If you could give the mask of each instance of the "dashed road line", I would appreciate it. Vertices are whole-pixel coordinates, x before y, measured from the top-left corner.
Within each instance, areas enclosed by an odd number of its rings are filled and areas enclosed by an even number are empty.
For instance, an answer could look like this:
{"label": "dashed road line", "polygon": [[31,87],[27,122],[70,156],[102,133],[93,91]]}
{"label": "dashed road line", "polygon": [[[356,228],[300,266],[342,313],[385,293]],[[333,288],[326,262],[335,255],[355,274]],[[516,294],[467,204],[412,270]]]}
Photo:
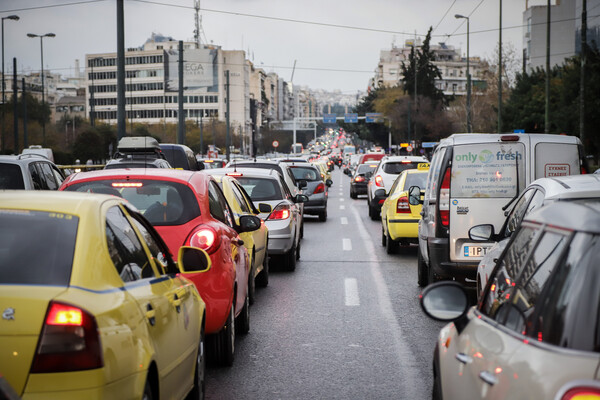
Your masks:
{"label": "dashed road line", "polygon": [[351,239],[347,238],[343,238],[343,250],[346,251],[351,251],[352,249]]}
{"label": "dashed road line", "polygon": [[360,306],[360,301],[358,289],[357,279],[353,278],[345,278],[344,282],[345,290],[345,306]]}
{"label": "dashed road line", "polygon": [[346,225],[348,224],[348,220],[347,217],[341,217],[341,223],[342,225]]}

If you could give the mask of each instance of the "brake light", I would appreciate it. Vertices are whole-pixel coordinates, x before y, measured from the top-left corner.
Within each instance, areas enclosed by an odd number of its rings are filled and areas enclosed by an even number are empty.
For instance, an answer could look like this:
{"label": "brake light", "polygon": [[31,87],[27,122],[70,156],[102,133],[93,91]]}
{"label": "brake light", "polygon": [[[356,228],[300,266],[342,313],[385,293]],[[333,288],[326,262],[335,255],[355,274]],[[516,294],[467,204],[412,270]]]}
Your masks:
{"label": "brake light", "polygon": [[587,386],[586,387],[584,383],[582,386],[575,387],[568,390],[561,398],[561,400],[600,400],[600,389],[596,387]]}
{"label": "brake light", "polygon": [[442,226],[447,227],[449,226],[449,222],[450,214],[449,210],[450,202],[450,185],[451,175],[450,168],[446,168],[440,189],[439,202],[439,209],[441,222]]}
{"label": "brake light", "polygon": [[409,197],[403,196],[399,198],[398,198],[397,202],[396,213],[410,213],[410,208],[408,198]]}
{"label": "brake light", "polygon": [[289,218],[291,214],[291,209],[289,205],[287,204],[280,204],[272,211],[268,218],[268,220],[284,220]]}
{"label": "brake light", "polygon": [[586,168],[584,168],[586,167],[582,165],[580,169],[580,174],[588,174],[588,172]]}
{"label": "brake light", "polygon": [[112,187],[119,188],[123,188],[142,187],[144,183],[140,182],[114,182],[116,183],[112,183]]}
{"label": "brake light", "polygon": [[375,182],[376,186],[380,187],[384,187],[383,179],[382,176],[378,175],[375,178]]}
{"label": "brake light", "polygon": [[505,135],[501,136],[501,141],[519,141],[519,136],[517,135]]}
{"label": "brake light", "polygon": [[100,368],[104,366],[97,324],[95,318],[85,310],[68,304],[51,301],[46,316],[31,369],[31,373],[48,373],[86,370]]}
{"label": "brake light", "polygon": [[243,176],[243,173],[238,172],[234,172],[232,173],[228,173],[225,175],[229,176],[234,177],[239,177]]}
{"label": "brake light", "polygon": [[408,164],[412,162],[409,160],[402,160],[401,163],[404,164]]}
{"label": "brake light", "polygon": [[314,194],[323,193],[325,189],[325,187],[324,183],[319,183],[315,189],[313,193]]}
{"label": "brake light", "polygon": [[191,235],[190,242],[191,247],[197,247],[205,251],[210,254],[215,252],[214,251],[218,248],[220,244],[219,236],[217,234],[214,229],[207,226],[202,226]]}
{"label": "brake light", "polygon": [[366,179],[362,176],[359,176],[355,177],[354,181],[357,182],[364,182],[365,180]]}

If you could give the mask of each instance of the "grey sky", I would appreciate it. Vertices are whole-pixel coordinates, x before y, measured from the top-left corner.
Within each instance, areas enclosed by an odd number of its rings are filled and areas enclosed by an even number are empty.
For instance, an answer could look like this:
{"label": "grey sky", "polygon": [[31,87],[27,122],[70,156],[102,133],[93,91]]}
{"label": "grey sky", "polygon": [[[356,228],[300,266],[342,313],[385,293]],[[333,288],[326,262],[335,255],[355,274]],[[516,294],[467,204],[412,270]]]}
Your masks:
{"label": "grey sky", "polygon": [[[202,25],[207,40],[228,50],[246,50],[248,58],[268,72],[274,71],[287,80],[291,80],[293,63],[297,60],[293,83],[330,90],[339,89],[347,93],[365,90],[379,59],[380,50],[390,48],[394,41],[398,47],[416,34],[423,38],[430,26],[436,27],[432,43],[445,42],[466,51],[466,24],[454,18],[455,13],[470,16],[470,55],[491,59],[498,42],[499,0],[201,0]],[[0,16],[19,15],[20,21],[4,20],[4,46],[7,71],[12,71],[12,58],[17,57],[19,71],[38,71],[40,67],[40,40],[26,37],[27,33],[43,34],[53,32],[56,38],[44,38],[44,68],[71,77],[77,58],[83,67],[85,53],[116,52],[116,0],[0,0]],[[179,40],[192,40],[194,28],[194,0],[125,0],[125,47],[139,47],[155,31]],[[503,0],[503,43],[512,43],[519,55],[522,48],[522,14],[525,9],[525,0]],[[232,13],[247,14],[278,18],[272,19],[238,15]],[[546,4],[546,0],[530,0],[529,4]],[[367,29],[352,29],[326,25],[340,25]],[[316,24],[293,22],[288,20],[311,22]],[[56,7],[44,6],[75,3]]]}

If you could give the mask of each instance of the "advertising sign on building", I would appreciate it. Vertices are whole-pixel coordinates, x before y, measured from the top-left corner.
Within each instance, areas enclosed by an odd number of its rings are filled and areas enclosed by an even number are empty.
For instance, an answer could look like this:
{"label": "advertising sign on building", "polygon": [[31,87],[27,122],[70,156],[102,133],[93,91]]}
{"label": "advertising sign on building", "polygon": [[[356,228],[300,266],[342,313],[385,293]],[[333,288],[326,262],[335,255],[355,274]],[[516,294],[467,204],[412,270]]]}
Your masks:
{"label": "advertising sign on building", "polygon": [[[211,49],[184,49],[184,54],[183,77],[185,90],[190,90],[206,88],[210,91],[217,91],[217,50]],[[178,66],[179,54],[178,50],[173,49],[165,51],[165,87],[167,91],[177,91],[179,83],[178,74]]]}

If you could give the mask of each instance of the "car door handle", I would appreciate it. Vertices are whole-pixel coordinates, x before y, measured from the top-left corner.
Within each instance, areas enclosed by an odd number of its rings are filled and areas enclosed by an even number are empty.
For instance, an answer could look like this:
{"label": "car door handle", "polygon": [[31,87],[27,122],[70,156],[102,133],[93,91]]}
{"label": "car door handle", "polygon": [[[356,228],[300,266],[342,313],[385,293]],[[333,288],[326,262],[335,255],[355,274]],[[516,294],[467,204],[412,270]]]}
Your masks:
{"label": "car door handle", "polygon": [[155,319],[155,315],[156,313],[154,309],[151,304],[147,304],[146,309],[146,317],[148,320],[151,326],[154,326],[156,321]]}
{"label": "car door handle", "polygon": [[498,381],[497,377],[493,374],[488,371],[481,371],[479,374],[479,378],[485,382],[490,385],[495,385]]}
{"label": "car door handle", "polygon": [[457,353],[455,356],[456,359],[460,362],[464,364],[467,364],[472,362],[472,357],[465,355],[467,354],[461,353]]}

